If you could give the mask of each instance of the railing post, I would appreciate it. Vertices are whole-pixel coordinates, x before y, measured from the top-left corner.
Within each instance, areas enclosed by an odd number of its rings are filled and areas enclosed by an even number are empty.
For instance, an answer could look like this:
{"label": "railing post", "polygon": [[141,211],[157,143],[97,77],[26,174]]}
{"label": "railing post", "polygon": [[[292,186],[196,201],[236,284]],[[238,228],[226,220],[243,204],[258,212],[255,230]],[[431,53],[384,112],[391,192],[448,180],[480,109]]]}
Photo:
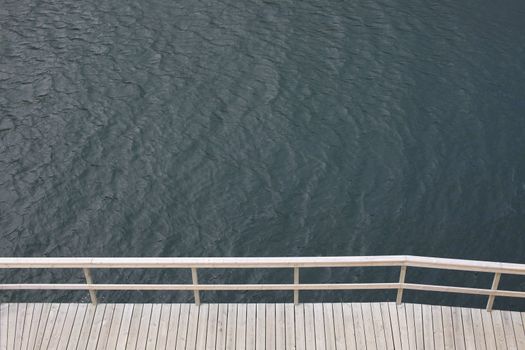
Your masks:
{"label": "railing post", "polygon": [[[299,267],[294,267],[294,284],[299,284]],[[299,304],[299,290],[294,290],[294,303],[295,305]]]}
{"label": "railing post", "polygon": [[[83,268],[84,275],[86,280],[86,283],[89,287],[89,285],[93,284],[93,282],[91,272],[89,268]],[[89,291],[91,302],[94,305],[98,304],[97,303],[96,290],[93,289],[89,289]]]}
{"label": "railing post", "polygon": [[[197,268],[191,268],[192,276],[192,282],[195,287],[199,286],[198,285],[198,279]],[[200,305],[200,294],[198,289],[196,287],[194,290],[194,300],[196,305]]]}
{"label": "railing post", "polygon": [[[501,275],[501,273],[497,272],[496,272],[494,276],[492,285],[491,289],[492,291],[496,291],[498,288]],[[493,305],[495,299],[495,295],[490,295],[487,302],[486,311],[491,313]]]}
{"label": "railing post", "polygon": [[401,304],[402,300],[403,293],[403,289],[402,285],[404,284],[406,274],[407,266],[403,265],[402,267],[401,265],[400,273],[399,282],[401,285],[397,292],[396,303],[397,305]]}

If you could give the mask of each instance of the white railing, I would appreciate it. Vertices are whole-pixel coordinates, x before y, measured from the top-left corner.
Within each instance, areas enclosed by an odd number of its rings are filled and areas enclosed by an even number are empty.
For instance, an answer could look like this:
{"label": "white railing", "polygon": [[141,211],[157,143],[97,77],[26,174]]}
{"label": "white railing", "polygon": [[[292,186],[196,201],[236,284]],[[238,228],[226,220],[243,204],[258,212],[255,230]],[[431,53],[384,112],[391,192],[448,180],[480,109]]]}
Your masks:
{"label": "white railing", "polygon": [[[488,296],[486,310],[491,312],[495,296],[525,298],[525,291],[498,290],[501,274],[525,275],[525,264],[519,264],[466,260],[401,255],[395,256],[322,257],[214,258],[48,258],[0,258],[0,269],[67,269],[74,268],[83,269],[86,284],[59,283],[43,284],[0,284],[0,290],[89,290],[92,303],[97,303],[96,291],[105,290],[194,291],[195,304],[200,304],[200,291],[270,291],[293,291],[295,304],[299,303],[299,290],[380,290],[397,289],[396,303],[402,303],[403,290],[414,290],[455,293]],[[322,267],[400,267],[399,282],[389,283],[334,283],[308,284],[300,283],[300,268],[320,268]],[[94,283],[90,271],[97,268],[116,269],[154,268],[159,269],[191,269],[192,284],[106,284]],[[285,284],[198,284],[198,269],[214,269],[216,268],[240,269],[255,268],[288,268],[293,270],[293,283]],[[491,289],[411,283],[404,282],[408,267],[493,273],[494,275]]]}

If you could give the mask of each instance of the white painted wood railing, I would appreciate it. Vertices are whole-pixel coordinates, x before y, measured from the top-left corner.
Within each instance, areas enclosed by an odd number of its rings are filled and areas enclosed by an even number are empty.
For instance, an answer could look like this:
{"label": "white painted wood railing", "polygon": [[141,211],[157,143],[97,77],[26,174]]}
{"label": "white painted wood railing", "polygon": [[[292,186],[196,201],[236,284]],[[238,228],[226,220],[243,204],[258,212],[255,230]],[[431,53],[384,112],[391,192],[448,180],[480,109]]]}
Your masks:
{"label": "white painted wood railing", "polygon": [[[195,304],[200,304],[200,291],[283,291],[288,290],[294,292],[294,302],[299,304],[299,290],[380,290],[397,289],[397,304],[402,302],[403,290],[414,290],[455,293],[488,296],[487,311],[491,311],[496,296],[525,298],[525,291],[498,290],[501,274],[525,275],[525,264],[520,264],[467,260],[400,255],[396,256],[317,257],[273,257],[259,258],[253,257],[231,258],[79,258],[0,258],[0,269],[67,269],[74,268],[83,269],[86,284],[57,283],[43,284],[0,284],[0,290],[89,290],[92,303],[97,303],[96,291],[105,290],[194,291]],[[320,268],[322,267],[400,267],[399,281],[392,283],[334,283],[308,284],[300,283],[300,268]],[[164,269],[191,269],[192,284],[108,284],[94,283],[90,271],[97,268],[112,269],[145,269],[149,268]],[[254,268],[288,268],[293,270],[293,283],[287,284],[198,284],[198,269],[214,269],[216,268],[241,269]],[[490,289],[412,283],[404,282],[408,267],[479,272],[494,274],[492,286]]]}

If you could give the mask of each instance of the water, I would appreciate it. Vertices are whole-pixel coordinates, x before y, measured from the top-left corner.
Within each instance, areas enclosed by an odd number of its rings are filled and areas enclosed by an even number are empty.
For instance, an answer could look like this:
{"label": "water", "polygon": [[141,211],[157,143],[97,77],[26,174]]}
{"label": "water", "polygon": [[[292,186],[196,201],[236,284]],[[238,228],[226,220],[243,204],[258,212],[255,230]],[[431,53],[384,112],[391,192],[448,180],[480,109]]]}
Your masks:
{"label": "water", "polygon": [[[322,4],[315,1],[165,1],[84,1],[0,0],[0,256],[279,256],[407,254],[506,261],[525,263],[525,36],[525,2],[514,0],[501,4],[488,1],[334,1]],[[1,282],[56,280],[81,281],[82,274],[73,271],[16,273],[4,271]],[[358,270],[305,274],[316,281],[366,279],[368,275],[396,279],[397,271],[373,274]],[[488,287],[491,278],[469,274],[450,278],[457,283]],[[280,281],[289,279],[288,273],[245,272],[241,275],[255,282],[275,278]],[[137,278],[148,281],[166,280],[167,272],[136,272]],[[209,279],[227,281],[238,278],[218,270]],[[412,276],[435,283],[443,276],[420,273]],[[525,290],[525,279],[507,281],[512,288]],[[47,293],[48,299],[67,298],[74,294]],[[434,296],[451,303],[464,300],[456,296]],[[114,280],[132,280],[132,274],[121,273]],[[95,279],[104,280],[104,270]],[[3,300],[14,298],[2,293]]]}

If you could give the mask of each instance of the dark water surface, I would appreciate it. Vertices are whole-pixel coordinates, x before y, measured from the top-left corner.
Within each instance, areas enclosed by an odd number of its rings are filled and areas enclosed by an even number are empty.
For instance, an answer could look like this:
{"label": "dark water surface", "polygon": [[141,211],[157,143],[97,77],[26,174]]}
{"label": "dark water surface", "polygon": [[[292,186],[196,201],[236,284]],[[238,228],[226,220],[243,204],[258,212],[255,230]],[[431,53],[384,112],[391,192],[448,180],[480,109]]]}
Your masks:
{"label": "dark water surface", "polygon": [[[518,262],[525,263],[525,1],[478,1],[253,1],[213,0],[85,1],[0,0],[0,256],[279,256],[408,254]],[[397,271],[381,272],[329,270],[306,272],[305,280],[319,281],[396,280]],[[95,278],[100,281],[150,281],[187,280],[188,275],[161,271],[112,274],[97,270]],[[289,281],[290,271],[234,274],[217,270],[202,277],[204,281]],[[82,281],[79,271],[11,273],[2,273],[1,281]],[[457,284],[488,287],[491,275],[409,273],[409,279],[437,283],[445,276]],[[525,278],[503,280],[509,287],[525,290]],[[47,298],[62,300],[74,294],[48,293]],[[433,295],[452,303],[464,300],[456,296]],[[204,299],[212,300],[221,296],[209,293]],[[160,298],[187,298],[163,294]],[[254,300],[269,295],[255,293]],[[412,300],[428,297],[419,293]],[[0,294],[2,301],[12,296]]]}

